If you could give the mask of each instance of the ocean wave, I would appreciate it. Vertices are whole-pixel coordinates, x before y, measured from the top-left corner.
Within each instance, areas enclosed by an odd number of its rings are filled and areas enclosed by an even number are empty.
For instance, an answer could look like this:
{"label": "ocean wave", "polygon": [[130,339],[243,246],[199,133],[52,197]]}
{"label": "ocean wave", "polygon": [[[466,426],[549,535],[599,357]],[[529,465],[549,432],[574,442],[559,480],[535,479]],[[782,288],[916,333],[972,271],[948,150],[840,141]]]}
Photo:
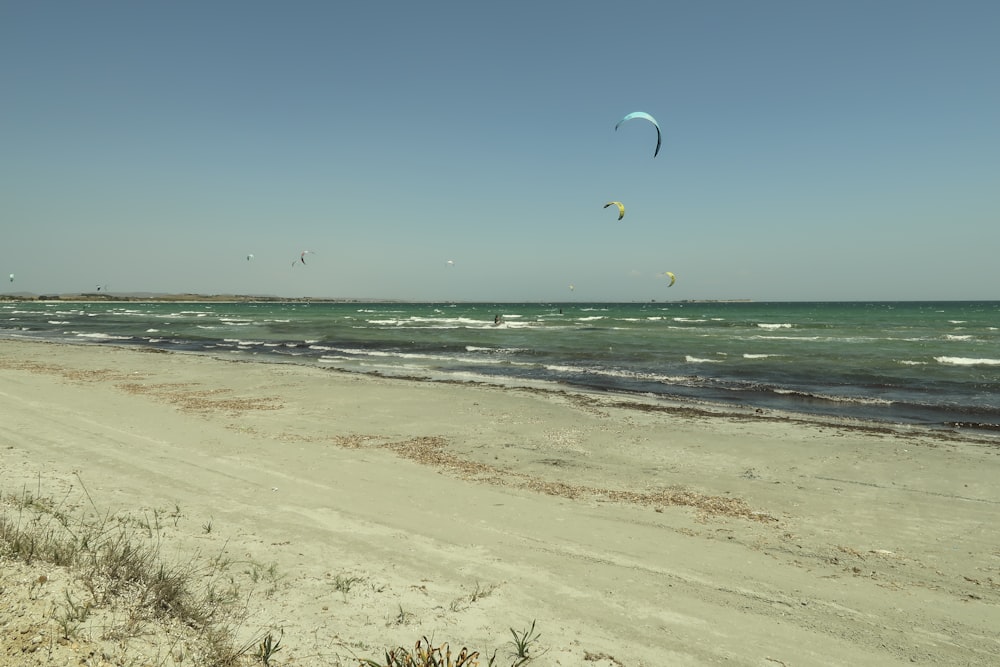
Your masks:
{"label": "ocean wave", "polygon": [[222,339],[227,343],[234,343],[239,346],[260,346],[264,345],[264,341],[248,340],[226,338]]}
{"label": "ocean wave", "polygon": [[746,359],[761,359],[775,357],[780,356],[784,356],[777,354],[759,354],[745,353],[741,356]]}
{"label": "ocean wave", "polygon": [[[416,316],[412,316],[408,318],[396,318],[367,320],[368,324],[379,326],[400,327],[411,329],[447,329],[470,328],[483,328],[496,326],[492,320],[485,320],[462,317],[442,317],[432,318]],[[518,323],[519,327],[526,324]]]}
{"label": "ocean wave", "polygon": [[979,365],[996,366],[1000,366],[1000,359],[986,358],[973,358],[959,357],[939,356],[934,358],[939,363],[948,365],[971,366]]}
{"label": "ocean wave", "polygon": [[690,355],[686,355],[685,360],[689,363],[723,363],[723,360],[719,359],[698,358]]}
{"label": "ocean wave", "polygon": [[790,323],[757,323],[756,325],[757,327],[769,330],[784,329],[793,328],[793,325]]}
{"label": "ocean wave", "polygon": [[774,336],[751,336],[750,339],[773,341],[778,340],[801,341],[811,341],[830,340],[827,338],[822,338],[818,336],[781,336],[778,335]]}
{"label": "ocean wave", "polygon": [[966,341],[974,339],[972,335],[963,335],[947,334],[944,336],[945,340],[962,341]]}
{"label": "ocean wave", "polygon": [[589,367],[580,367],[556,364],[545,364],[544,369],[553,373],[562,374],[587,375],[611,378],[679,385],[691,384],[694,378],[690,376],[676,376],[616,369]]}
{"label": "ocean wave", "polygon": [[915,366],[923,365],[927,365],[928,362],[923,361],[907,360],[901,360],[897,362],[902,365]]}
{"label": "ocean wave", "polygon": [[80,338],[86,338],[98,340],[129,340],[133,337],[129,336],[115,335],[98,332],[82,333],[84,332],[69,332]]}
{"label": "ocean wave", "polygon": [[872,397],[845,396],[810,392],[792,389],[778,388],[770,389],[776,394],[787,396],[793,396],[810,399],[841,403],[863,405],[875,405],[884,406],[893,405],[894,401],[882,398]]}

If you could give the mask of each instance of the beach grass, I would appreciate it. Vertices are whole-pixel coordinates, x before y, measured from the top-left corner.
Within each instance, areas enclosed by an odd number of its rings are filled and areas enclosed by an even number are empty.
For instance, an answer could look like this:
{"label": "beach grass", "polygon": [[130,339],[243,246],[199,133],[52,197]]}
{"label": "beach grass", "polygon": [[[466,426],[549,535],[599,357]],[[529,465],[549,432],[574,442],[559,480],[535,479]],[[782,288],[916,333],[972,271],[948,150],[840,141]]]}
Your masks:
{"label": "beach grass", "polygon": [[[176,563],[164,557],[159,514],[136,516],[99,511],[83,488],[89,507],[68,495],[58,500],[26,489],[3,495],[0,516],[0,559],[30,566],[55,566],[69,572],[66,587],[49,609],[49,633],[54,643],[78,643],[87,637],[122,643],[145,636],[152,625],[167,626],[178,654],[210,667],[231,667],[253,663],[257,659],[249,651],[260,642],[239,642],[236,633],[246,616],[242,602],[248,593],[235,575],[237,563],[221,555],[207,556],[198,554]],[[28,595],[36,595],[52,583],[49,576],[42,573],[32,582]],[[261,633],[261,637],[272,637],[271,629]]]}
{"label": "beach grass", "polygon": [[[169,512],[115,513],[99,510],[78,476],[82,496],[69,492],[60,499],[43,494],[40,480],[36,493],[23,488],[14,493],[0,493],[0,562],[16,563],[48,571],[57,567],[67,573],[65,590],[53,594],[39,636],[48,635],[50,655],[55,646],[78,648],[94,638],[124,646],[139,640],[160,643],[158,665],[196,664],[208,667],[279,666],[284,630],[268,626],[247,634],[248,601],[255,595],[274,595],[281,576],[275,565],[233,560],[222,554],[167,557],[163,529],[169,524],[175,528],[183,514],[179,505]],[[539,636],[533,623],[521,632],[511,627],[509,661],[498,657],[498,648],[488,656],[465,647],[454,654],[446,641],[435,646],[424,636],[411,648],[385,648],[381,661],[353,656],[348,664],[336,659],[331,665],[349,664],[364,667],[519,667],[533,660]],[[54,583],[51,576],[42,573],[31,581],[27,596],[35,598]],[[345,595],[362,577],[338,573],[334,587]],[[477,587],[463,602],[467,604],[489,595],[494,587]],[[143,660],[120,660],[114,664],[148,664]],[[410,614],[400,607],[400,619]]]}

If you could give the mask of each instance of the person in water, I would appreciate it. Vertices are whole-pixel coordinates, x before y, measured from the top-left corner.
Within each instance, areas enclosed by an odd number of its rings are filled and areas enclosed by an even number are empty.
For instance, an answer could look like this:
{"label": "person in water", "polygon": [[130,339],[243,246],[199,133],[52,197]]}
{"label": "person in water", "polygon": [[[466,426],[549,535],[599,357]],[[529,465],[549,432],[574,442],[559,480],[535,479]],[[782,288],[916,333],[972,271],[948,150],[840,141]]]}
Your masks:
{"label": "person in water", "polygon": [[503,319],[501,315],[497,314],[494,319],[494,324],[497,325],[503,322]]}

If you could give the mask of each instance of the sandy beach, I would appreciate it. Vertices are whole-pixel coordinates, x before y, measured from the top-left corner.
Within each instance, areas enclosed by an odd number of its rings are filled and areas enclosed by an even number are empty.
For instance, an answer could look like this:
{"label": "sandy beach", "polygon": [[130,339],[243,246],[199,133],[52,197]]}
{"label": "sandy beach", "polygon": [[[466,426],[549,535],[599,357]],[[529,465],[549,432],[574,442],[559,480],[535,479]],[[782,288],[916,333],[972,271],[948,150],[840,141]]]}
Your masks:
{"label": "sandy beach", "polygon": [[[421,638],[493,652],[508,666],[512,634],[537,624],[532,665],[627,667],[674,665],[1000,665],[1000,450],[995,441],[913,428],[870,428],[766,412],[719,411],[597,394],[394,379],[325,371],[319,368],[117,348],[0,340],[0,493],[46,495],[103,511],[155,518],[155,534],[169,558],[224,553],[272,573],[247,597],[246,637],[269,627],[283,631],[279,665],[357,665],[357,657],[379,658],[385,646],[411,646]],[[0,559],[0,664],[181,664],[155,646],[169,641],[169,628],[147,634],[148,651],[101,638],[100,627],[85,628],[72,643],[27,652],[72,577],[42,564],[24,565]],[[79,654],[99,644],[107,662],[80,662]]]}

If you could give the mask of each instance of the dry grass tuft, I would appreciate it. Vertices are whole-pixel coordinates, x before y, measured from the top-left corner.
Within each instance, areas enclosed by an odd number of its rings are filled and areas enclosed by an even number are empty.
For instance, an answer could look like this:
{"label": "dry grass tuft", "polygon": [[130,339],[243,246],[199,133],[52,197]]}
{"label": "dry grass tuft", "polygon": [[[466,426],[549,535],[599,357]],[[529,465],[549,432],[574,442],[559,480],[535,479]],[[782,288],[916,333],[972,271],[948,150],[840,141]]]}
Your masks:
{"label": "dry grass tuft", "polygon": [[[0,650],[0,664],[48,664],[57,653],[76,664],[91,664],[86,656],[101,655],[117,664],[137,664],[149,631],[154,625],[163,642],[178,649],[159,664],[196,664],[211,667],[240,667],[253,663],[249,644],[237,642],[235,629],[241,626],[246,616],[245,603],[253,588],[249,581],[244,583],[228,559],[196,556],[187,562],[170,563],[161,558],[159,513],[151,524],[147,517],[103,514],[85,510],[84,503],[72,504],[68,495],[61,502],[25,491],[0,498],[0,558],[4,576],[0,591],[30,603],[5,627],[13,639]],[[2,662],[5,654],[15,662]]]}

